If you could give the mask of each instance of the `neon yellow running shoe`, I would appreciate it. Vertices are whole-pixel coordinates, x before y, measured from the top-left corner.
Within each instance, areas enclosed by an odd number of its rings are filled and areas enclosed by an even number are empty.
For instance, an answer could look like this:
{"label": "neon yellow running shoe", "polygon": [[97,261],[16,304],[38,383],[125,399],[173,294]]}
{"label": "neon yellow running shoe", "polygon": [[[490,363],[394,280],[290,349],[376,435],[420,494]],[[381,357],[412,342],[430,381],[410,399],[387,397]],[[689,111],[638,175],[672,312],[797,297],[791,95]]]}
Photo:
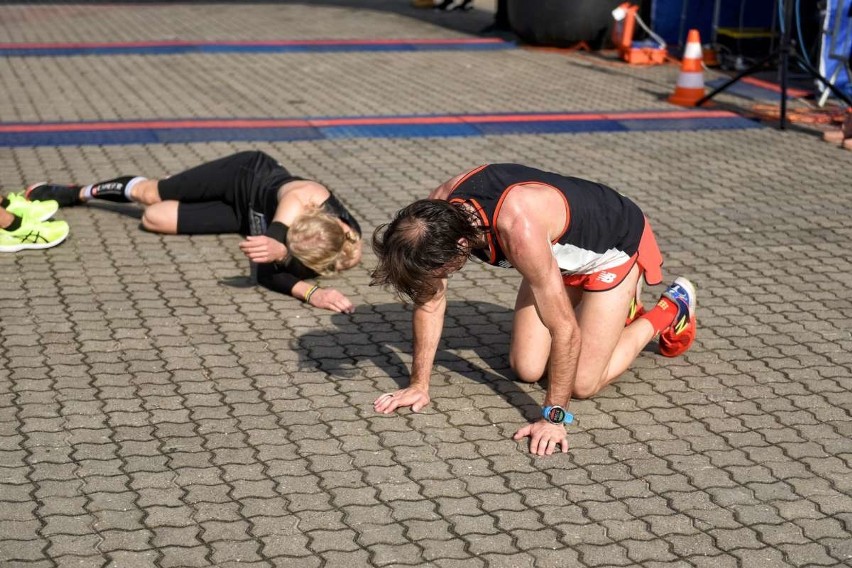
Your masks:
{"label": "neon yellow running shoe", "polygon": [[0,252],[16,252],[27,249],[44,249],[54,247],[65,240],[69,232],[69,225],[63,220],[50,220],[39,222],[24,222],[21,227],[14,231],[0,230]]}
{"label": "neon yellow running shoe", "polygon": [[12,193],[5,196],[10,203],[6,208],[9,212],[16,216],[21,217],[24,221],[37,222],[45,221],[53,216],[59,208],[59,204],[56,200],[36,201],[29,201],[23,195]]}

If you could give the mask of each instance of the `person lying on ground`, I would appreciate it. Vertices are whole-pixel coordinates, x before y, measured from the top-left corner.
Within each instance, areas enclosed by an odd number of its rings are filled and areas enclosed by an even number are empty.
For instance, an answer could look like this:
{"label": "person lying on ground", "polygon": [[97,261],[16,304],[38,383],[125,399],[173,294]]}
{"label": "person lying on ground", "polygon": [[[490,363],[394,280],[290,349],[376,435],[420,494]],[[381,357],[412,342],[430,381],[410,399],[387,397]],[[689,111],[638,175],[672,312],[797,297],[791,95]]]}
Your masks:
{"label": "person lying on ground", "polygon": [[251,263],[253,275],[259,284],[271,290],[292,296],[313,306],[341,313],[351,313],[354,309],[352,302],[340,291],[308,281],[321,276],[332,275],[356,266],[361,260],[361,230],[357,221],[328,188],[318,182],[295,176],[267,154],[257,151],[245,151],[202,164],[164,179],[156,179],[127,175],[85,186],[39,182],[26,189],[26,198],[32,201],[54,200],[64,207],[80,205],[96,199],[118,202],[133,202],[145,206],[141,225],[149,231],[166,234],[205,234],[238,233],[246,237],[238,246]]}

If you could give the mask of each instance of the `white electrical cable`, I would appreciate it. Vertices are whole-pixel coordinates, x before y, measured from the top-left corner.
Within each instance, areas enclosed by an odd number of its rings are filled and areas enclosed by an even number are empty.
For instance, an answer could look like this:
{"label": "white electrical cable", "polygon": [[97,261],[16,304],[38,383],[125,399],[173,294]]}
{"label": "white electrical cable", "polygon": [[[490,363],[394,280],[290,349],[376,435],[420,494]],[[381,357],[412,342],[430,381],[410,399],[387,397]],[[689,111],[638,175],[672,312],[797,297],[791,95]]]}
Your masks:
{"label": "white electrical cable", "polygon": [[646,33],[659,44],[660,48],[666,48],[666,42],[658,35],[653,32],[645,23],[640,17],[637,12],[635,20]]}

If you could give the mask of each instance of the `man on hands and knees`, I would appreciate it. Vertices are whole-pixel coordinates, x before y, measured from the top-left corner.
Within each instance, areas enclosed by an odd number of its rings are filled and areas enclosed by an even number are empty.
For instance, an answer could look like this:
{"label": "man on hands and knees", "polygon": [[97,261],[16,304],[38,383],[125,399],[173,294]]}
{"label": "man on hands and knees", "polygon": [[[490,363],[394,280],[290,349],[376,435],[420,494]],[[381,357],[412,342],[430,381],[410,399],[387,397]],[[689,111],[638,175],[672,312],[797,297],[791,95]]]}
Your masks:
{"label": "man on hands and knees", "polygon": [[306,281],[324,275],[332,275],[357,265],[361,258],[361,230],[359,224],[330,190],[317,182],[294,176],[270,156],[258,151],[245,151],[209,162],[162,180],[133,176],[124,176],[85,186],[38,183],[29,187],[25,196],[32,201],[54,200],[64,207],[79,205],[95,199],[117,202],[134,202],[145,206],[141,224],[149,231],[167,234],[198,234],[239,233],[247,237],[238,246],[256,269],[257,283],[274,291],[290,295],[314,306],[337,312],[351,313],[355,307],[346,296],[333,288],[323,288]]}
{"label": "man on hands and knees", "polygon": [[565,426],[574,419],[568,409],[571,399],[591,397],[617,378],[655,336],[659,336],[660,353],[671,358],[686,352],[695,338],[695,290],[688,280],[680,277],[664,291],[656,306],[646,313],[640,303],[642,278],[651,286],[662,283],[662,258],[648,220],[634,202],[605,185],[513,164],[492,164],[458,175],[432,191],[427,199],[419,200],[399,211],[391,222],[376,229],[372,243],[379,260],[371,284],[392,286],[401,297],[413,300],[413,360],[409,387],[379,396],[373,407],[384,414],[408,405],[417,412],[430,402],[429,385],[434,359],[441,336],[446,305],[447,280],[452,273],[462,268],[471,255],[492,265],[517,269],[523,278],[517,294],[510,351],[510,367],[526,383],[549,377],[541,418],[517,430],[514,439],[530,438],[530,452],[548,456],[559,448],[565,453],[568,447]]}

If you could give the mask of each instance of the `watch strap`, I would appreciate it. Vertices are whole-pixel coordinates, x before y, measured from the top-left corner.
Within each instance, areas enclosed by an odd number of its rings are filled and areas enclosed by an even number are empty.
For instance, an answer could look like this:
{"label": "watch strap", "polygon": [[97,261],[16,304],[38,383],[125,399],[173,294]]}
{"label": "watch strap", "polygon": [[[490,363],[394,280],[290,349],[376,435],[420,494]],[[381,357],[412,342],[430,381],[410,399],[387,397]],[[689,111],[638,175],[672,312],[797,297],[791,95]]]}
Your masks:
{"label": "watch strap", "polygon": [[573,414],[567,411],[560,406],[554,405],[550,406],[545,406],[542,411],[542,416],[551,423],[558,424],[570,424],[573,422],[574,418]]}

